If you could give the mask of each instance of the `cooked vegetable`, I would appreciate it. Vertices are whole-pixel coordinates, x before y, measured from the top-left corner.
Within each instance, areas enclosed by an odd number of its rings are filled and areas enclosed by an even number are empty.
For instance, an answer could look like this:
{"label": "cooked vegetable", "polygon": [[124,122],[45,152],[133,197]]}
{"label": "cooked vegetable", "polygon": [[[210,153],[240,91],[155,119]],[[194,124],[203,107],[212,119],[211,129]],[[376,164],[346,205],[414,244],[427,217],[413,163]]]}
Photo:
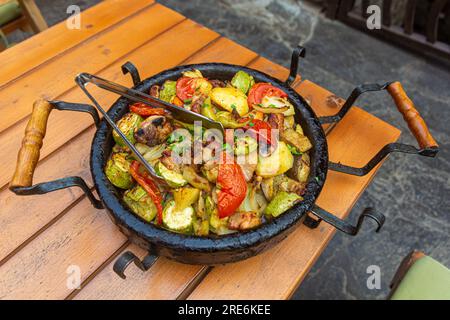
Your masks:
{"label": "cooked vegetable", "polygon": [[190,166],[184,166],[182,171],[182,175],[185,180],[190,184],[196,188],[202,190],[209,192],[211,189],[211,187],[207,179],[197,174],[197,172]]}
{"label": "cooked vegetable", "polygon": [[155,169],[158,174],[159,175],[165,180],[170,187],[175,188],[181,187],[187,184],[187,182],[184,178],[182,174],[170,170],[166,167],[160,162],[158,162]]}
{"label": "cooked vegetable", "polygon": [[194,85],[193,84],[193,80],[196,78],[188,77],[182,77],[177,80],[176,87],[176,95],[180,100],[184,102],[186,100],[190,99],[194,95],[195,89]]}
{"label": "cooked vegetable", "polygon": [[254,131],[258,138],[258,142],[263,141],[268,146],[272,144],[272,136],[271,132],[272,128],[267,122],[261,120],[253,119],[247,124],[248,125],[244,128],[250,131]]}
{"label": "cooked vegetable", "polygon": [[161,144],[151,147],[148,146],[144,144],[138,143],[137,142],[135,146],[137,149],[143,156],[147,161],[151,163],[156,160],[160,158],[161,158],[163,153],[166,148],[166,144]]}
{"label": "cooked vegetable", "polygon": [[267,200],[271,201],[275,193],[274,180],[273,176],[269,178],[265,179],[262,180],[261,185],[261,189],[263,192],[263,193]]}
{"label": "cooked vegetable", "polygon": [[302,153],[298,150],[297,149],[297,148],[289,144],[287,144],[287,146],[292,155],[301,155]]}
{"label": "cooked vegetable", "polygon": [[269,83],[256,83],[253,77],[245,71],[239,71],[230,79],[206,79],[199,70],[193,69],[185,72],[179,78],[150,86],[150,95],[219,122],[227,129],[233,129],[222,139],[206,130],[197,131],[192,121],[182,122],[171,112],[162,108],[153,108],[143,103],[129,104],[130,112],[117,122],[123,132],[167,184],[161,189],[120,138],[113,132],[115,143],[110,158],[105,167],[105,174],[116,187],[124,189],[123,200],[132,212],[146,221],[173,231],[197,236],[222,235],[255,228],[266,221],[276,217],[302,199],[310,173],[310,161],[309,150],[313,147],[296,120],[294,108],[286,92]]}
{"label": "cooked vegetable", "polygon": [[228,223],[228,228],[232,230],[245,230],[250,229],[256,227],[261,224],[261,219],[257,215],[255,212],[238,212],[230,216]]}
{"label": "cooked vegetable", "polygon": [[212,89],[211,94],[210,94],[212,102],[229,112],[231,112],[234,110],[241,116],[247,114],[249,110],[247,100],[247,96],[241,91],[235,88],[231,87],[225,88],[216,88]]}
{"label": "cooked vegetable", "polygon": [[114,186],[124,189],[130,189],[133,185],[133,180],[129,171],[132,162],[127,160],[127,153],[114,153],[108,161],[105,168],[105,172],[107,177]]}
{"label": "cooked vegetable", "polygon": [[290,129],[294,128],[295,124],[295,120],[294,116],[286,116],[284,117],[284,121],[283,125],[284,129],[285,129],[292,128]]}
{"label": "cooked vegetable", "polygon": [[219,217],[222,218],[232,215],[246,197],[247,189],[247,185],[241,167],[236,164],[223,163],[219,165],[219,169],[217,181],[217,185],[219,190],[218,195],[218,207]]}
{"label": "cooked vegetable", "polygon": [[304,200],[300,196],[294,193],[278,192],[272,200],[267,206],[264,212],[265,214],[270,215],[274,217],[277,217],[286,211],[294,206],[299,201]]}
{"label": "cooked vegetable", "polygon": [[151,198],[143,188],[139,185],[138,185],[132,189],[127,190],[124,194],[123,201],[130,207],[133,212],[143,219],[148,222],[152,221],[155,217],[157,213],[157,209]]}
{"label": "cooked vegetable", "polygon": [[217,164],[210,164],[206,163],[201,169],[202,173],[208,181],[212,183],[216,183],[218,174],[218,168],[219,168]]}
{"label": "cooked vegetable", "polygon": [[146,117],[154,115],[163,115],[166,113],[164,108],[154,108],[150,106],[143,103],[136,103],[131,106],[130,107],[130,111],[144,117]]}
{"label": "cooked vegetable", "polygon": [[[256,149],[254,152],[249,155],[245,156],[246,158],[244,162],[238,165],[241,167],[244,177],[247,182],[251,180],[252,180],[255,171],[257,166],[257,159],[258,155]],[[254,160],[250,158],[254,157]]]}
{"label": "cooked vegetable", "polygon": [[200,236],[207,236],[209,233],[209,221],[207,220],[198,220],[193,223],[194,230],[194,234]]}
{"label": "cooked vegetable", "polygon": [[305,190],[306,184],[290,178],[285,175],[280,175],[275,177],[274,178],[274,189],[275,193],[277,193],[281,191],[284,191],[290,193],[295,193],[302,196]]}
{"label": "cooked vegetable", "polygon": [[194,78],[203,78],[203,76],[201,72],[197,69],[192,69],[194,70],[191,70],[183,72],[183,76],[185,77]]}
{"label": "cooked vegetable", "polygon": [[[293,105],[286,99],[288,98],[283,98],[275,96],[264,96],[262,99],[261,105],[262,109],[281,110],[284,116],[292,116],[295,114],[295,110]],[[257,109],[260,111],[262,110]],[[272,112],[275,113],[277,112]]]}
{"label": "cooked vegetable", "polygon": [[311,149],[312,145],[308,138],[305,136],[300,134],[296,131],[292,129],[285,129],[281,134],[281,136],[282,140],[289,144],[293,146],[299,151],[303,153]]}
{"label": "cooked vegetable", "polygon": [[261,155],[258,159],[258,162],[256,170],[256,174],[264,178],[273,177],[284,173],[292,168],[294,159],[287,146],[284,142],[279,142],[277,147],[271,155],[267,157],[262,157]]}
{"label": "cooked vegetable", "polygon": [[236,88],[243,92],[244,94],[248,94],[247,93],[254,84],[255,82],[253,77],[247,73],[243,71],[238,71],[234,76],[231,81],[231,84]]}
{"label": "cooked vegetable", "polygon": [[[128,113],[120,119],[116,124],[129,141],[134,144],[135,142],[134,133],[137,128],[143,120],[143,118],[137,114],[133,113]],[[124,147],[127,145],[125,143],[116,131],[113,131],[113,138],[118,145]]]}
{"label": "cooked vegetable", "polygon": [[242,128],[246,126],[250,120],[251,119],[240,119],[239,121],[235,119],[231,113],[226,111],[220,111],[215,114],[216,119],[215,120],[221,123],[224,127],[224,128],[233,129]]}
{"label": "cooked vegetable", "polygon": [[184,72],[189,76],[184,76],[177,80],[176,89],[176,95],[185,103],[195,95],[200,94],[208,95],[212,88],[212,84],[206,79],[200,76],[202,74],[198,70],[190,72]]}
{"label": "cooked vegetable", "polygon": [[198,201],[200,194],[200,190],[195,188],[188,187],[184,187],[174,190],[173,192],[174,202],[175,200],[177,210],[181,210],[187,207],[191,206]]}
{"label": "cooked vegetable", "polygon": [[282,114],[288,111],[288,107],[286,106],[278,108],[276,107],[270,106],[272,107],[263,107],[259,105],[255,104],[253,105],[253,109],[264,114]]}
{"label": "cooked vegetable", "polygon": [[130,167],[130,171],[131,175],[138,183],[148,194],[157,208],[157,224],[162,224],[162,197],[160,191],[153,181],[149,177],[147,172],[140,173],[139,170],[140,165],[138,161],[133,161]]}
{"label": "cooked vegetable", "polygon": [[249,183],[248,185],[247,183],[247,192],[246,196],[244,200],[241,204],[238,209],[239,212],[254,212],[258,214],[259,214],[264,210],[267,205],[267,201],[261,191],[257,190],[257,187]]}
{"label": "cooked vegetable", "polygon": [[216,109],[212,106],[211,102],[211,98],[209,97],[204,100],[204,101],[201,108],[201,114],[213,120],[216,120],[216,113],[214,109]]}
{"label": "cooked vegetable", "polygon": [[203,78],[197,78],[193,80],[194,92],[195,95],[201,94],[206,96],[209,95],[209,94],[213,88],[212,85],[207,79]]}
{"label": "cooked vegetable", "polygon": [[159,96],[160,99],[167,102],[172,103],[173,100],[176,94],[176,81],[168,80],[166,81],[165,81],[160,91]]}
{"label": "cooked vegetable", "polygon": [[310,156],[306,153],[305,153],[300,156],[296,156],[294,160],[294,164],[292,168],[289,172],[289,174],[292,178],[297,180],[298,181],[303,183],[307,182],[308,176],[309,178],[310,168]]}
{"label": "cooked vegetable", "polygon": [[274,96],[283,98],[287,98],[287,94],[285,92],[269,83],[258,83],[254,85],[253,85],[250,90],[248,94],[248,104],[251,108],[255,105],[261,104],[262,100],[265,96]]}
{"label": "cooked vegetable", "polygon": [[160,144],[164,143],[173,130],[174,130],[172,125],[165,116],[154,115],[156,116],[151,116],[141,123],[135,132],[134,137],[136,141],[147,145],[151,147]]}
{"label": "cooked vegetable", "polygon": [[210,226],[210,230],[219,235],[221,235],[228,234],[233,232],[232,230],[228,229],[228,222],[229,218],[227,217],[223,218],[219,218],[219,216],[217,208],[215,208],[212,212],[210,216],[209,224]]}
{"label": "cooked vegetable", "polygon": [[179,209],[177,208],[174,200],[170,200],[172,201],[167,202],[164,208],[163,215],[163,222],[164,226],[171,230],[183,233],[188,233],[192,231],[194,219],[194,209],[190,206],[183,209]]}
{"label": "cooked vegetable", "polygon": [[257,140],[247,135],[244,136],[240,138],[238,138],[235,142],[235,154],[238,155],[247,155],[254,151],[258,148],[258,145]]}

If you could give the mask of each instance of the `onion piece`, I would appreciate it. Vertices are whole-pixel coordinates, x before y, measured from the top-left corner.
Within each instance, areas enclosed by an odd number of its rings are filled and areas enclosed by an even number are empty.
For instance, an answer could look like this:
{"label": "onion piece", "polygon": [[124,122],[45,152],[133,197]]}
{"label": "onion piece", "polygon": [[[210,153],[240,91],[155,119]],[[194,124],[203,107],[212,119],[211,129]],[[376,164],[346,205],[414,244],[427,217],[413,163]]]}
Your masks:
{"label": "onion piece", "polygon": [[289,106],[288,108],[287,106],[278,108],[276,107],[262,107],[255,104],[253,106],[254,111],[255,110],[264,113],[275,113],[273,114],[283,113],[289,110]]}

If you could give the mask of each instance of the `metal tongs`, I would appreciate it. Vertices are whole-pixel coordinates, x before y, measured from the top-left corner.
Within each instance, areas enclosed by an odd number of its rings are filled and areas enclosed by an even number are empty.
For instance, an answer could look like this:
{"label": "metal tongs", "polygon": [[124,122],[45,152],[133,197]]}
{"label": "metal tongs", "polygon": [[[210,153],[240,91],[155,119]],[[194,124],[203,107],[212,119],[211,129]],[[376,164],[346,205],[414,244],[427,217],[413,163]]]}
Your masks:
{"label": "metal tongs", "polygon": [[158,107],[163,108],[169,111],[175,119],[184,122],[192,123],[199,120],[205,128],[212,129],[218,129],[223,135],[224,129],[221,123],[212,120],[204,116],[169,103],[133,89],[128,88],[108,80],[86,73],[81,73],[76,77],[75,81],[89,98],[100,112],[108,123],[120,136],[136,158],[147,170],[150,175],[159,183],[164,186],[168,186],[166,182],[162,177],[158,175],[154,169],[118,127],[96,100],[89,92],[86,87],[87,83],[91,83],[102,89],[115,93],[136,102],[140,102],[152,107]]}

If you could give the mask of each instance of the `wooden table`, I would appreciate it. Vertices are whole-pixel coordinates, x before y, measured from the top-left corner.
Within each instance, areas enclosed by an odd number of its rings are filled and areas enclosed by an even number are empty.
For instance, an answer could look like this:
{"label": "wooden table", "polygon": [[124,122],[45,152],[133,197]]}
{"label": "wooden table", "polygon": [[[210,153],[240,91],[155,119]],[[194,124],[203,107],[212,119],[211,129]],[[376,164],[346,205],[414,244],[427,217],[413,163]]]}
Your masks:
{"label": "wooden table", "polygon": [[[63,22],[0,54],[1,68],[0,79],[0,143],[2,150],[2,160],[0,168],[0,298],[87,299],[203,299],[218,298],[231,299],[262,298],[285,299],[290,297],[333,236],[335,230],[324,222],[314,231],[301,224],[284,242],[269,251],[245,261],[213,268],[180,264],[161,257],[146,274],[133,266],[128,267],[126,281],[113,274],[112,265],[118,255],[125,250],[131,250],[143,256],[145,252],[129,242],[109,219],[105,211],[94,209],[78,188],[67,189],[40,196],[19,197],[8,191],[7,186],[14,169],[17,154],[34,99],[43,98],[90,103],[73,81],[75,75],[81,71],[93,73],[131,87],[131,79],[121,73],[120,66],[127,61],[132,61],[139,67],[142,76],[146,77],[179,64],[206,62],[224,62],[248,66],[282,79],[287,77],[288,71],[278,65],[163,6],[148,0],[108,0],[82,13],[82,30],[67,30]],[[51,114],[40,161],[35,174],[34,183],[71,175],[79,175],[92,184],[89,168],[89,151],[95,128],[89,115],[56,111]],[[354,106],[347,116],[336,126],[326,128],[331,160],[361,167],[385,144],[396,140],[400,134],[399,130]],[[374,175],[375,171],[364,177],[357,177],[329,171],[327,181],[318,201],[319,205],[342,218],[347,215]],[[340,106],[326,101],[333,94],[308,80],[301,80],[299,76],[292,86],[310,102],[318,115],[332,115]],[[73,264],[79,267],[82,282],[81,289],[70,289],[66,284]],[[97,95],[102,106],[109,105],[118,97],[102,92]]]}

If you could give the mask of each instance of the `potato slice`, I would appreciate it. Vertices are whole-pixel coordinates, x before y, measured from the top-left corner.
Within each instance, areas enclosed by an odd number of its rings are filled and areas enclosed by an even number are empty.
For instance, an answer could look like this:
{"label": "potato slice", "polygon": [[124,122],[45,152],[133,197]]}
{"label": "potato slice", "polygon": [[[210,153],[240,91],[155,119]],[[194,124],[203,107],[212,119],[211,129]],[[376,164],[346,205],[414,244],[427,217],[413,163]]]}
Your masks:
{"label": "potato slice", "polygon": [[211,90],[210,96],[213,102],[217,105],[229,112],[232,112],[234,108],[240,116],[247,114],[249,110],[248,106],[247,97],[243,92],[235,88],[231,87],[225,88],[215,88]]}

